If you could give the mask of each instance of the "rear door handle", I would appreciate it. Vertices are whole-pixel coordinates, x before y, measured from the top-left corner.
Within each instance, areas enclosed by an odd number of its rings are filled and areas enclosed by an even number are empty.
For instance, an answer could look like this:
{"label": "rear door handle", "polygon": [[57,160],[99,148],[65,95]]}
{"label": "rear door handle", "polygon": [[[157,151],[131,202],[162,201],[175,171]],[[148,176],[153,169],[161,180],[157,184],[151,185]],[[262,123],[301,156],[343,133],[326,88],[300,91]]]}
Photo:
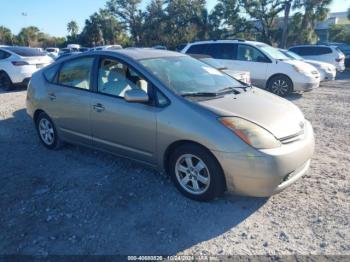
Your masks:
{"label": "rear door handle", "polygon": [[51,101],[56,100],[56,95],[54,93],[50,93],[49,96],[49,98]]}
{"label": "rear door handle", "polygon": [[105,110],[105,108],[102,104],[98,103],[94,105],[93,104],[93,109],[97,112],[101,112]]}

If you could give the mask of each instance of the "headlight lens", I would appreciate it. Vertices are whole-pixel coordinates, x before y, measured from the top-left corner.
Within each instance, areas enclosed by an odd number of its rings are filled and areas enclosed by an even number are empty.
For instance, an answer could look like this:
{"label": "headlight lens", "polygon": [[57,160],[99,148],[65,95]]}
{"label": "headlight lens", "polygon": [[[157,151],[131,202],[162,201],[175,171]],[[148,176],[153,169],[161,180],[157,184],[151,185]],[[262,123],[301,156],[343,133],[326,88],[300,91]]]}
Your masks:
{"label": "headlight lens", "polygon": [[306,74],[310,74],[310,72],[304,68],[300,66],[296,65],[293,65],[294,70],[300,73]]}
{"label": "headlight lens", "polygon": [[223,117],[218,119],[222,124],[231,130],[246,143],[258,149],[269,149],[279,147],[281,146],[281,143],[269,132],[263,128],[247,120],[237,117]]}

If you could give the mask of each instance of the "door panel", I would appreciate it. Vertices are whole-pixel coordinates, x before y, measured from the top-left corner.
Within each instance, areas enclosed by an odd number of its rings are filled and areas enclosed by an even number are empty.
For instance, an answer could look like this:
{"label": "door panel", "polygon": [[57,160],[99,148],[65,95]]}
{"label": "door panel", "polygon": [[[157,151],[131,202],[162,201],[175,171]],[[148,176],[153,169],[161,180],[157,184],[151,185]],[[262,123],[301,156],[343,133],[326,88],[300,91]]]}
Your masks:
{"label": "door panel", "polygon": [[81,144],[91,144],[92,142],[90,123],[91,92],[72,88],[50,84],[48,87],[48,95],[47,110],[50,117],[52,117],[57,127],[59,132],[63,139],[71,141]]}
{"label": "door panel", "polygon": [[93,94],[91,110],[91,124],[93,140],[93,144],[111,152],[133,158],[139,160],[153,163],[155,160],[156,134],[156,108],[145,104],[137,103],[132,103],[126,102],[123,98],[119,98],[101,94]]}
{"label": "door panel", "polygon": [[91,89],[92,71],[95,59],[94,55],[70,60],[63,63],[58,72],[57,76],[48,71],[45,75],[48,81],[53,83],[48,84],[47,91],[47,109],[49,116],[53,118],[59,132],[63,139],[71,141],[75,143],[86,144],[90,145],[92,142],[90,123],[91,93],[90,90]]}
{"label": "door panel", "polygon": [[155,162],[156,134],[156,117],[157,107],[142,103],[132,103],[124,100],[125,93],[133,89],[141,89],[150,96],[151,90],[150,86],[147,81],[127,64],[114,58],[106,57],[101,57],[97,71],[96,91],[92,97],[90,111],[91,109],[91,127],[94,145],[103,149],[122,155],[142,161],[153,163]]}

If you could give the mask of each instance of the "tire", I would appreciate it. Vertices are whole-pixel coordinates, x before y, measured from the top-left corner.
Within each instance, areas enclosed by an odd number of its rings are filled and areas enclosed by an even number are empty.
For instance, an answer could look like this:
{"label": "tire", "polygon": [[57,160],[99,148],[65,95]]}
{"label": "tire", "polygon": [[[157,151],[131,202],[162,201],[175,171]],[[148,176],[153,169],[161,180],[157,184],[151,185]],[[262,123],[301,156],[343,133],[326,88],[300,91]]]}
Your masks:
{"label": "tire", "polygon": [[58,135],[57,130],[53,122],[49,116],[45,113],[44,112],[40,113],[35,122],[37,132],[40,140],[43,144],[43,145],[49,149],[59,149],[62,145],[62,143]]}
{"label": "tire", "polygon": [[225,190],[225,181],[223,172],[220,165],[212,154],[207,150],[200,146],[193,144],[184,144],[175,149],[169,159],[169,172],[172,180],[178,190],[187,197],[199,201],[210,201],[222,195]]}
{"label": "tire", "polygon": [[268,85],[268,90],[273,93],[279,96],[283,97],[287,96],[292,93],[293,89],[293,84],[292,82],[287,76],[283,75],[276,75],[269,80]]}
{"label": "tire", "polygon": [[0,73],[0,88],[1,88],[6,91],[11,91],[13,88],[13,84],[10,78],[7,74],[7,73],[3,71],[1,72]]}

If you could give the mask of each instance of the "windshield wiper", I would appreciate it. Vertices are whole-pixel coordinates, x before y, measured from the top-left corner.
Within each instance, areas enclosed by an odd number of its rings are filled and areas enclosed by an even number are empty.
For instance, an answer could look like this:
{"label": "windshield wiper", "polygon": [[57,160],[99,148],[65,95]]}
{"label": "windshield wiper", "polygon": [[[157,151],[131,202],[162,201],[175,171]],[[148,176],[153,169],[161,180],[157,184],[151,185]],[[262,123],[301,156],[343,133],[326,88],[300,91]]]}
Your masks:
{"label": "windshield wiper", "polygon": [[218,93],[214,92],[188,92],[190,93],[185,93],[181,94],[181,96],[186,97],[214,97],[218,96]]}
{"label": "windshield wiper", "polygon": [[238,92],[235,88],[240,88],[244,90],[245,92],[247,87],[245,86],[238,86],[236,87],[227,87],[219,90],[218,93],[221,94],[228,93],[232,93],[239,94],[239,90]]}

